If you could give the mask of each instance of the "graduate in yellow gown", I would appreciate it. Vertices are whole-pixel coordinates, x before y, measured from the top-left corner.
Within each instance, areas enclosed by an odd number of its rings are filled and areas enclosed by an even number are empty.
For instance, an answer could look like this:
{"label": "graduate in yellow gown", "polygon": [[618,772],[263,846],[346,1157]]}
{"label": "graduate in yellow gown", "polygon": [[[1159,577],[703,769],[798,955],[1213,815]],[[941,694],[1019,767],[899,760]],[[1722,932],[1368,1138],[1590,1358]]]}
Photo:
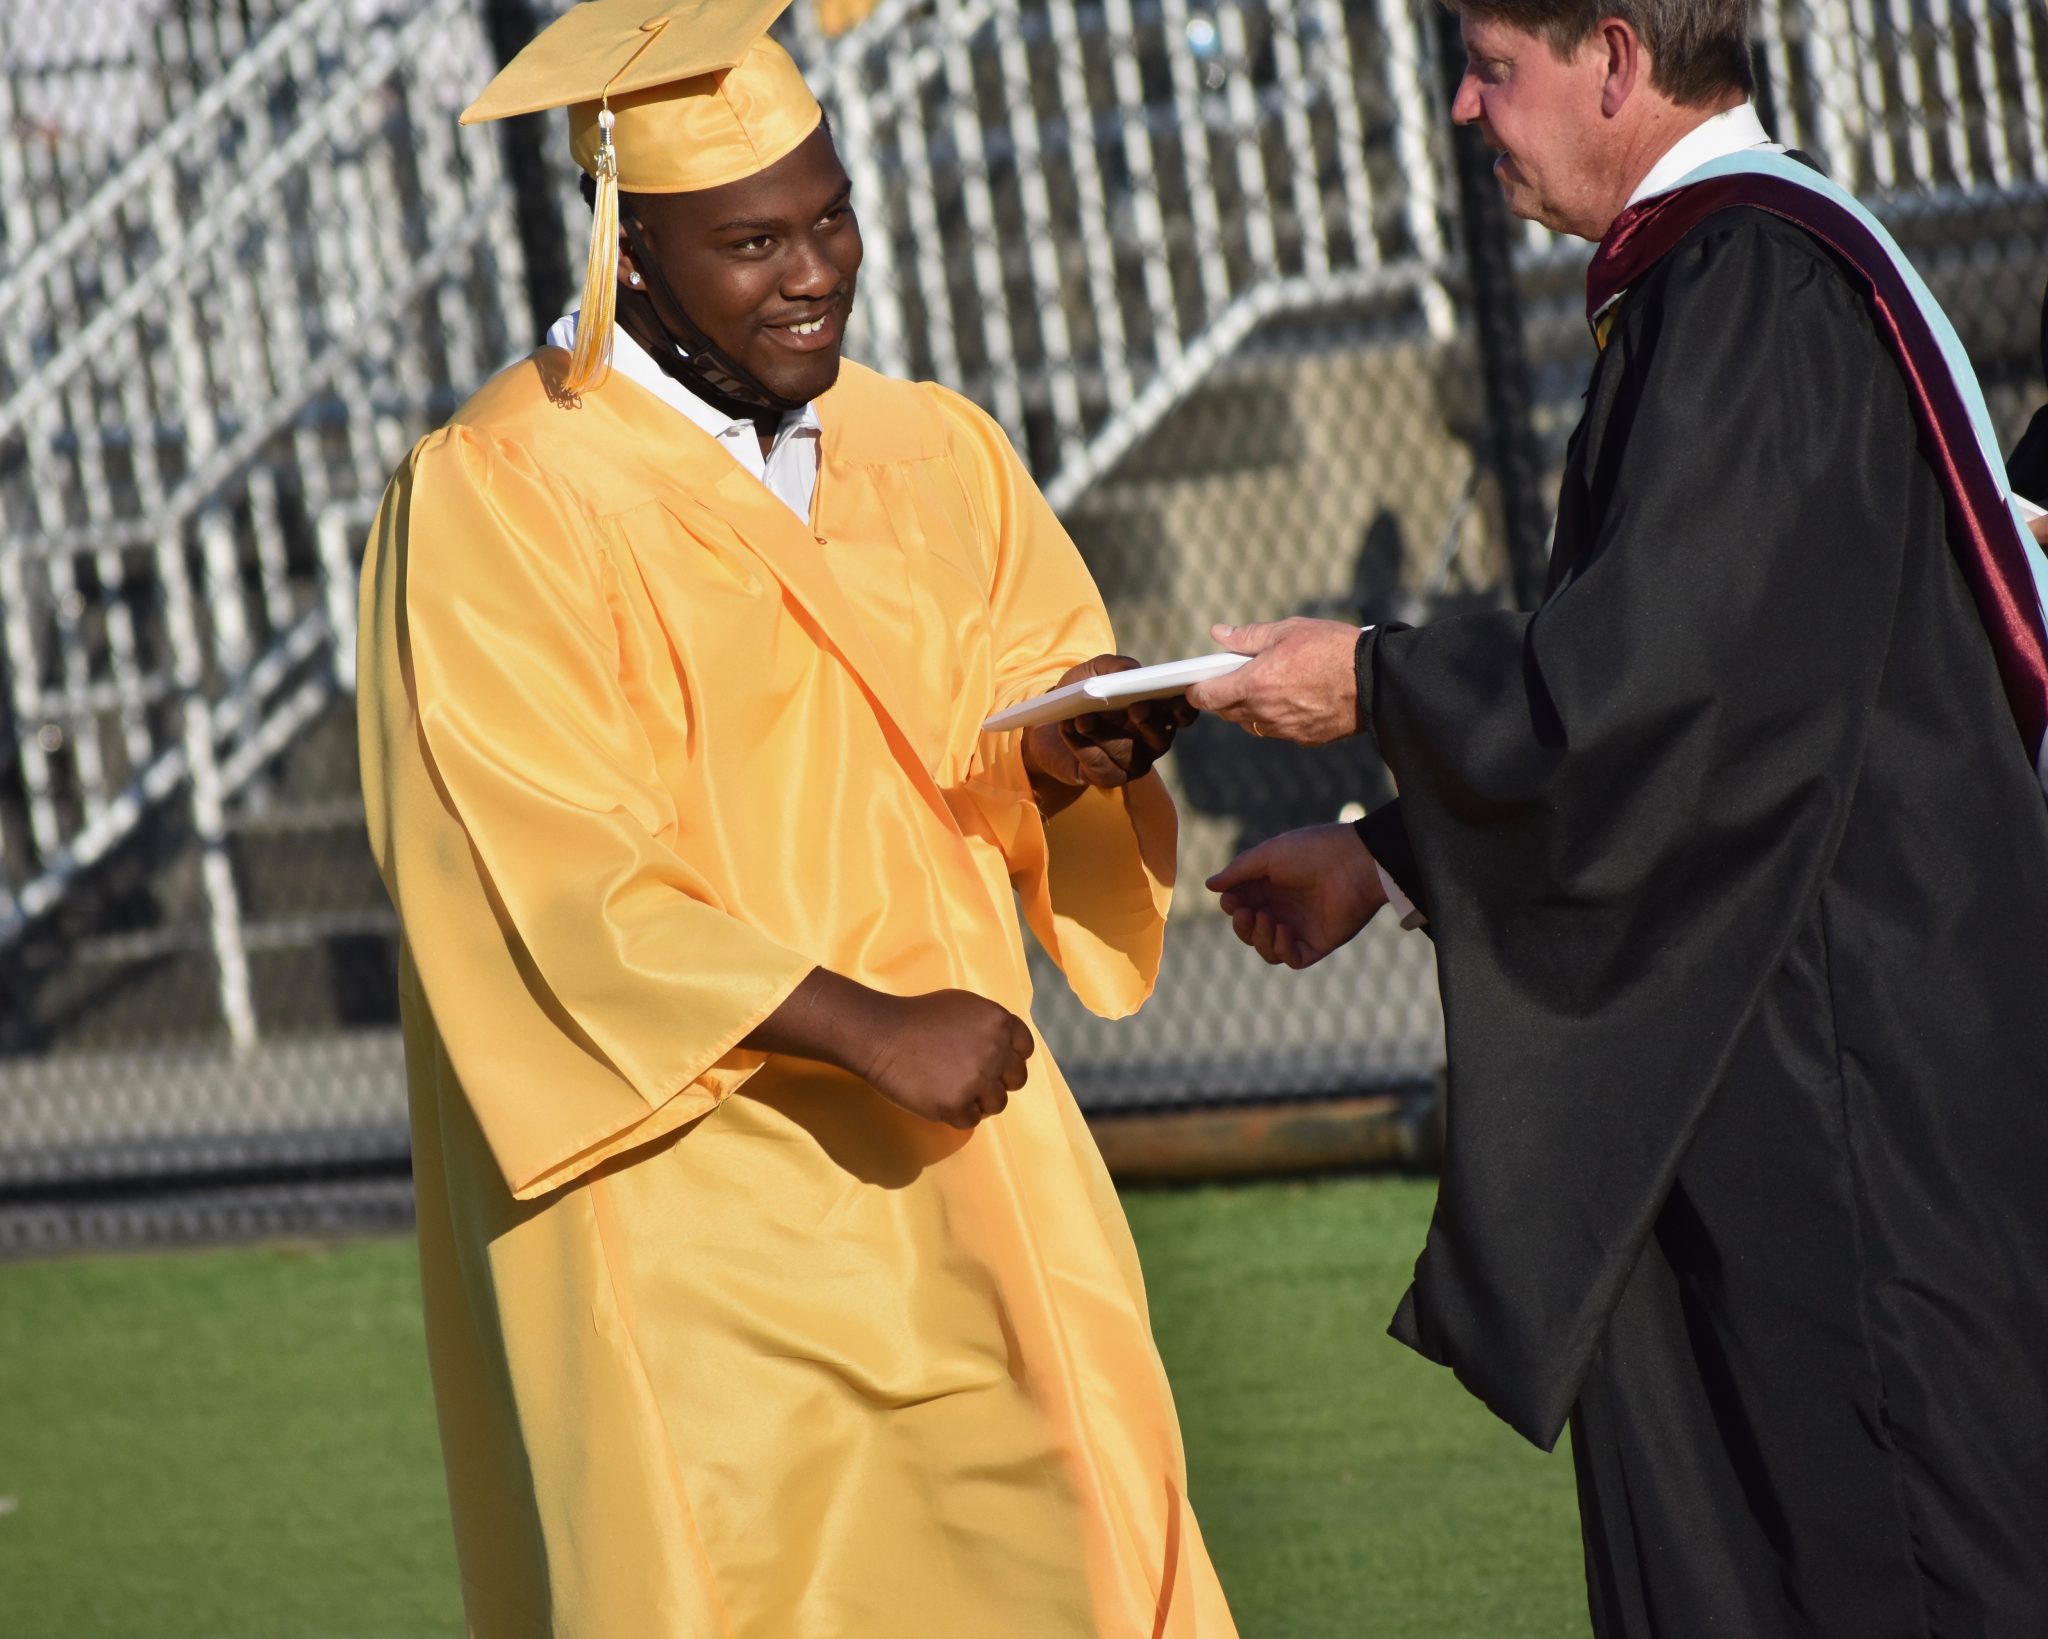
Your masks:
{"label": "graduate in yellow gown", "polygon": [[471,1633],[487,1638],[1224,1639],[1235,1631],[1189,1507],[1177,1424],[1122,1212],[1072,1097],[1034,1034],[1018,910],[1086,1003],[1111,1017],[1136,1009],[1154,983],[1173,873],[1174,812],[1150,767],[1188,711],[1176,701],[1061,727],[983,734],[985,715],[1112,659],[1109,623],[1082,563],[996,425],[960,397],[839,362],[861,244],[831,134],[789,59],[761,34],[784,0],[592,0],[543,33],[470,111],[479,119],[570,103],[575,153],[597,184],[591,279],[571,332],[493,379],[395,475],[364,564],[360,728],[372,846],[405,930],[402,983],[428,1337]]}

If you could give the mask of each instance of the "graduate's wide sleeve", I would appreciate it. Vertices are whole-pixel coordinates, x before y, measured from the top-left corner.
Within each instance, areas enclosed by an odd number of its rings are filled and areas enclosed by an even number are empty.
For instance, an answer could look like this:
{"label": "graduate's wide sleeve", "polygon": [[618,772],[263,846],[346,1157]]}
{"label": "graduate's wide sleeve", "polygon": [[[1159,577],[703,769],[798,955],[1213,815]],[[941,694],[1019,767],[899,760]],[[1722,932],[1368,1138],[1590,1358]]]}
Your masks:
{"label": "graduate's wide sleeve", "polygon": [[1694,1130],[1771,974],[1816,902],[1843,825],[1884,663],[1904,556],[1916,434],[1902,384],[1851,290],[1815,246],[1733,212],[1679,248],[1623,309],[1588,412],[1584,505],[1564,497],[1559,583],[1536,615],[1484,614],[1370,636],[1362,709],[1399,784],[1401,819],[1436,941],[1449,1056],[1447,1167],[1427,1244],[1394,1328],[1539,1445],[1553,1444]]}
{"label": "graduate's wide sleeve", "polygon": [[[1156,772],[1120,789],[1088,789],[1048,822],[1041,819],[1021,756],[1022,731],[981,734],[965,778],[949,795],[961,823],[1001,850],[1026,923],[1085,1005],[1105,1018],[1129,1015],[1148,998],[1157,979],[1175,871],[1177,816],[1170,796]],[[1115,649],[1109,618],[1087,567],[997,423],[959,395],[930,388],[949,424],[957,467],[988,533],[993,680],[988,701],[969,704],[979,719],[1046,690],[1072,665]]]}
{"label": "graduate's wide sleeve", "polygon": [[425,440],[387,494],[365,561],[360,713],[370,834],[440,1043],[512,1190],[524,1198],[699,1117],[759,1067],[761,1057],[736,1046],[815,965],[727,914],[702,876],[672,847],[677,821],[627,697],[606,589],[601,521],[535,468],[528,452],[454,428]]}

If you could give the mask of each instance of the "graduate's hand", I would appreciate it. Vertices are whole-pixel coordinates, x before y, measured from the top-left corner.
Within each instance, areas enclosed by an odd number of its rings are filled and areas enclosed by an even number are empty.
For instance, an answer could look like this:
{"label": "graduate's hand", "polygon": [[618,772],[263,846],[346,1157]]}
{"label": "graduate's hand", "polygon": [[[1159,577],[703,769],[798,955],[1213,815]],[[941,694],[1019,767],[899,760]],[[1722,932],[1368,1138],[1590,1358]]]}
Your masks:
{"label": "graduate's hand", "polygon": [[1024,1085],[1035,1042],[1027,1025],[998,1004],[964,990],[945,990],[912,997],[881,997],[874,1018],[874,1044],[862,1077],[887,1099],[917,1116],[970,1130],[984,1117],[997,1115],[1007,1106],[1009,1094]]}
{"label": "graduate's hand", "polygon": [[1000,1005],[966,991],[946,990],[906,998],[887,993],[817,967],[740,1044],[752,1050],[808,1058],[835,1065],[864,1080],[886,1099],[918,1116],[965,1129],[1005,1108],[1009,1093],[1023,1085],[1034,1044],[1030,1028]]}
{"label": "graduate's hand", "polygon": [[1268,963],[1299,969],[1313,964],[1355,936],[1388,900],[1375,863],[1352,824],[1333,823],[1285,833],[1246,851],[1208,880],[1207,886],[1221,895],[1221,903],[1241,941],[1253,947]]}
{"label": "graduate's hand", "polygon": [[[1084,715],[1064,722],[1034,725],[1022,733],[1021,752],[1036,801],[1046,818],[1059,811],[1088,787],[1116,788],[1142,778],[1170,748],[1177,731],[1193,720],[1196,711],[1182,698],[1172,697]],[[1054,686],[1064,686],[1087,677],[1137,669],[1139,662],[1125,655],[1100,655],[1068,669]]]}
{"label": "graduate's hand", "polygon": [[1187,701],[1262,736],[1309,746],[1323,745],[1359,731],[1355,663],[1360,628],[1342,622],[1298,617],[1243,626],[1215,625],[1211,636],[1229,650],[1255,657],[1236,671],[1189,689]]}

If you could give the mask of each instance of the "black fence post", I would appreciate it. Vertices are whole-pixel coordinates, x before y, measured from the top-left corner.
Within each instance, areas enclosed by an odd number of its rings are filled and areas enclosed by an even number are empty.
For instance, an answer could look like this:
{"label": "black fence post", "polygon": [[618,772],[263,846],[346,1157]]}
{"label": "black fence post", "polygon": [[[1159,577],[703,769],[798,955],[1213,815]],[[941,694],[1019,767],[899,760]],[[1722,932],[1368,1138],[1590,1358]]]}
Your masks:
{"label": "black fence post", "polygon": [[[514,195],[515,219],[525,273],[531,332],[528,342],[537,346],[544,332],[563,311],[571,293],[572,270],[563,234],[562,202],[546,162],[544,146],[551,128],[548,121],[522,117],[498,122],[504,162]],[[501,68],[538,33],[541,20],[531,0],[481,0],[493,57]]]}
{"label": "black fence post", "polygon": [[[1532,610],[1541,599],[1547,575],[1549,511],[1542,494],[1542,456],[1533,421],[1533,394],[1512,257],[1510,218],[1492,168],[1493,157],[1476,127],[1457,127],[1453,139],[1458,200],[1490,438],[1490,453],[1500,499],[1515,605]],[[1447,98],[1454,94],[1465,56],[1457,15],[1446,10],[1440,13]]]}

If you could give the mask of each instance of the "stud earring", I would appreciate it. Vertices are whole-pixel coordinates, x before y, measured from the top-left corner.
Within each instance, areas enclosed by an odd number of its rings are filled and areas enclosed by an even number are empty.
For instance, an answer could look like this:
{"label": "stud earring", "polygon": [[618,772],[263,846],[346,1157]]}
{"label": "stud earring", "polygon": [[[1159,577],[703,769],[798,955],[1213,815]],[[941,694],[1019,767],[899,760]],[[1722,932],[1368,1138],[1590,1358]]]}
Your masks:
{"label": "stud earring", "polygon": [[643,283],[642,277],[637,271],[629,273],[628,279],[630,284],[635,287],[640,287]]}

